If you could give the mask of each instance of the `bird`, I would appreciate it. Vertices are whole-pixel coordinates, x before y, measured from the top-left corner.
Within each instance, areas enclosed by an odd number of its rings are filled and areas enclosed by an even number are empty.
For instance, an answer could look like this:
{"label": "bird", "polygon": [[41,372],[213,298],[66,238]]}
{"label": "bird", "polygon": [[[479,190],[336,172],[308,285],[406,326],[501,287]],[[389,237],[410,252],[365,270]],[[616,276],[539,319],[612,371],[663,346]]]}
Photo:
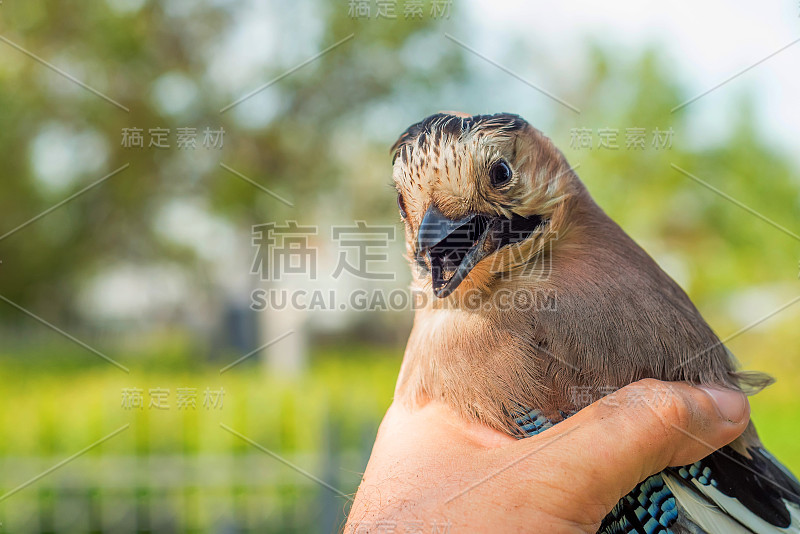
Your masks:
{"label": "bird", "polygon": [[[434,399],[449,405],[458,415],[520,438],[543,432],[609,392],[645,378],[730,388],[753,394],[771,383],[771,377],[758,372],[738,370],[734,356],[713,331],[684,291],[595,201],[563,154],[548,137],[518,115],[507,113],[472,115],[460,112],[438,112],[408,127],[392,146],[392,176],[400,218],[404,224],[407,257],[412,267],[412,290],[428,297],[417,307],[395,390],[395,400],[413,407]],[[795,476],[762,446],[752,422],[738,439],[690,466],[671,467],[640,482],[603,520],[598,533],[757,533],[800,532],[800,484]]]}

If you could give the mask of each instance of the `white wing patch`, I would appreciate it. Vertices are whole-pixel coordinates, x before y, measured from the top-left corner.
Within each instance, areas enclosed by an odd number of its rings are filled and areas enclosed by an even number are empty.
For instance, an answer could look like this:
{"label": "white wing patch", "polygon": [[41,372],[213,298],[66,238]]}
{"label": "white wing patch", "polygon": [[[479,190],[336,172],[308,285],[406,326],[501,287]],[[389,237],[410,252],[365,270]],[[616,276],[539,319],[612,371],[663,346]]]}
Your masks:
{"label": "white wing patch", "polygon": [[[666,484],[675,497],[678,505],[683,508],[687,516],[710,534],[745,533],[768,534],[800,534],[800,509],[793,503],[783,500],[792,517],[792,522],[788,528],[780,528],[767,522],[741,504],[737,499],[727,496],[711,485],[704,485],[696,480],[691,480],[692,488],[687,487],[687,482],[665,473],[663,475]],[[695,492],[702,494],[718,506],[713,506],[699,496]]]}
{"label": "white wing patch", "polygon": [[661,473],[665,483],[675,498],[677,504],[690,519],[710,534],[753,534],[718,508],[713,506],[694,493],[690,488],[686,487],[685,482],[666,473]]}

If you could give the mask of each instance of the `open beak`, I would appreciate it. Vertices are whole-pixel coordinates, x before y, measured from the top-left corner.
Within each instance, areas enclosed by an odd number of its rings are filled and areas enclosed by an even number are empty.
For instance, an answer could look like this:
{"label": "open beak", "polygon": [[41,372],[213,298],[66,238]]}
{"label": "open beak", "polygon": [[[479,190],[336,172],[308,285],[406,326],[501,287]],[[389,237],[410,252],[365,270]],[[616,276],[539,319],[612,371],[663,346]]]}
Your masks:
{"label": "open beak", "polygon": [[417,242],[417,261],[429,265],[434,295],[440,298],[445,298],[455,290],[479,262],[502,246],[518,242],[529,237],[542,222],[542,218],[538,217],[527,218],[515,215],[512,219],[478,214],[472,214],[457,220],[447,218],[432,204],[425,214],[419,228]]}
{"label": "open beak", "polygon": [[417,243],[417,252],[420,259],[429,259],[433,290],[437,297],[444,298],[454,291],[479,261],[492,252],[484,250],[491,229],[490,218],[482,215],[473,214],[457,220],[448,219],[433,204],[425,214],[419,229]]}

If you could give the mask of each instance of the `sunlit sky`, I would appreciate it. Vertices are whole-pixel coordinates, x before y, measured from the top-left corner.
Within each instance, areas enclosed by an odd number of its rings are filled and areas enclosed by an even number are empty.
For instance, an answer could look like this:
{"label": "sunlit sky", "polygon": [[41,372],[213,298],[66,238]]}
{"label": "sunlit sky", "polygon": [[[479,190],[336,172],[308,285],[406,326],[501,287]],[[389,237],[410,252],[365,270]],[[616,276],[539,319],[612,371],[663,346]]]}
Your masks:
{"label": "sunlit sky", "polygon": [[[501,59],[509,42],[519,38],[546,59],[549,65],[562,65],[559,74],[568,79],[579,81],[587,39],[616,45],[619,50],[637,54],[649,45],[657,46],[674,64],[674,74],[693,96],[702,93],[751,66],[800,38],[800,5],[796,1],[758,2],[708,0],[701,2],[599,2],[585,1],[552,3],[503,0],[493,1],[489,10],[486,2],[471,0],[465,4],[474,23],[460,31],[454,30],[458,37],[488,55]],[[696,141],[723,136],[736,110],[736,98],[749,89],[757,101],[757,113],[762,130],[770,139],[797,154],[797,126],[800,122],[800,106],[797,101],[800,90],[800,41],[688,105],[685,110],[694,120],[694,129],[703,131],[704,135],[693,134]],[[547,83],[530,64],[504,65],[546,89]],[[531,57],[531,65],[542,64],[541,58]]]}
{"label": "sunlit sky", "polygon": [[[736,77],[683,109],[690,118],[693,131],[682,137],[693,143],[711,143],[724,138],[742,94],[750,91],[756,99],[759,125],[766,136],[793,153],[800,110],[794,99],[800,92],[800,78],[795,74],[800,63],[800,42],[778,51],[800,38],[800,6],[795,0],[765,3],[714,0],[680,3],[592,2],[546,3],[541,1],[507,0],[492,1],[452,0],[452,18],[441,22],[441,37],[408,44],[399,57],[422,70],[442,48],[458,46],[444,37],[446,32],[556,97],[563,91],[578,90],[587,64],[588,42],[599,43],[619,56],[620,61],[632,59],[648,48],[657,47],[669,61],[672,73],[692,98],[731,78]],[[230,5],[235,8],[232,29],[210,48],[211,59],[206,75],[213,84],[235,98],[268,81],[264,74],[291,68],[331,44],[321,40],[321,28],[311,3],[298,2],[290,8],[277,2],[247,1]],[[444,90],[437,104],[448,110],[454,105],[470,112],[517,111],[545,129],[555,114],[563,111],[558,104],[480,58],[470,56],[477,76],[497,83],[493,95],[464,95]],[[264,128],[284,104],[281,87],[277,83],[230,111],[242,130]],[[382,109],[378,120],[368,118],[364,126],[368,133],[382,139],[395,134],[394,120],[407,120],[390,107]],[[173,88],[185,105],[186,81],[167,74],[154,89],[154,99],[168,95]],[[172,0],[173,11],[191,10],[191,2]],[[403,0],[398,0],[398,24],[402,24]],[[164,105],[157,106],[169,114],[181,113]],[[339,0],[340,9],[346,13],[348,1]],[[134,0],[112,0],[126,4]],[[359,46],[357,37],[350,46]]]}

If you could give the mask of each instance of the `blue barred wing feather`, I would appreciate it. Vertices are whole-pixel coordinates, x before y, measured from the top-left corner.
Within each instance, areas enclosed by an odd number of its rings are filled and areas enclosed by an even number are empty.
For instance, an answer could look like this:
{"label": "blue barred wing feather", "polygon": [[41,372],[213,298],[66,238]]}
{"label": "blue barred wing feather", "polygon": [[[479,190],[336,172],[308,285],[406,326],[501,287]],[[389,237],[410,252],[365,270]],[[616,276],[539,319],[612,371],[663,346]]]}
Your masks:
{"label": "blue barred wing feather", "polygon": [[[800,482],[768,452],[760,447],[752,447],[740,452],[727,445],[693,465],[667,469],[646,479],[620,501],[602,522],[598,532],[602,534],[726,534],[753,533],[757,534],[800,533]],[[526,437],[532,436],[551,428],[556,423],[546,418],[538,410],[522,411],[515,421]],[[565,418],[570,414],[560,414]]]}

